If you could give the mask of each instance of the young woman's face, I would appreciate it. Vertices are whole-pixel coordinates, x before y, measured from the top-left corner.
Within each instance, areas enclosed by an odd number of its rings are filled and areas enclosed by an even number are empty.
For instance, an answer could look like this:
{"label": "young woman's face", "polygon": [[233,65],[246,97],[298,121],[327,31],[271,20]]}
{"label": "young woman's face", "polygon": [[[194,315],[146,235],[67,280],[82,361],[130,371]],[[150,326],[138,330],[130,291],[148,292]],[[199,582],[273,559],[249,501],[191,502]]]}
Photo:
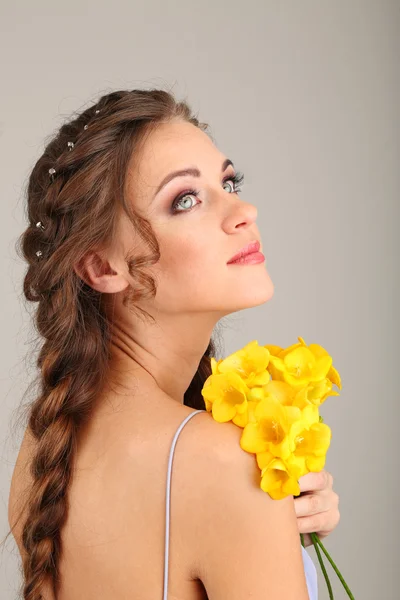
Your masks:
{"label": "young woman's face", "polygon": [[[147,271],[156,279],[158,288],[154,303],[156,309],[164,313],[196,313],[213,312],[217,317],[267,302],[273,295],[274,287],[266,269],[266,263],[234,265],[226,263],[247,244],[256,240],[262,243],[256,222],[257,208],[244,200],[242,192],[235,192],[236,186],[232,178],[236,171],[206,134],[194,125],[180,120],[167,124],[162,124],[149,134],[139,151],[133,155],[128,170],[126,195],[138,213],[149,220],[160,245],[160,261]],[[131,228],[123,231],[123,250],[136,252]],[[172,177],[174,171],[189,170],[198,172],[198,176],[193,173]]]}

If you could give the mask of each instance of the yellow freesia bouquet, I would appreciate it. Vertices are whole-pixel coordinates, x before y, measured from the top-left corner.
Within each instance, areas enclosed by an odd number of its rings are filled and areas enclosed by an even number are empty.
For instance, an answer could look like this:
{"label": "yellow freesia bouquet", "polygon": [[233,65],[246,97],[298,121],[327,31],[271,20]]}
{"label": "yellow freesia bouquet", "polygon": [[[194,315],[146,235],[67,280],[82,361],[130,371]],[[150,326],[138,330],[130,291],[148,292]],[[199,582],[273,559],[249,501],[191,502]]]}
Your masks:
{"label": "yellow freesia bouquet", "polygon": [[[338,396],[338,392],[332,389],[334,384],[341,390],[341,377],[332,364],[332,358],[324,348],[317,344],[307,345],[300,336],[299,342],[285,349],[271,345],[260,346],[256,339],[224,359],[211,358],[212,373],[205,382],[201,392],[205,402],[206,409],[217,422],[232,422],[243,429],[240,445],[244,451],[255,454],[260,473],[260,487],[274,499],[281,499],[289,495],[300,495],[299,478],[310,472],[319,472],[324,468],[326,455],[331,439],[331,430],[319,414],[319,408],[328,396]],[[346,590],[350,598],[354,598],[342,576],[316,533],[311,533],[311,538],[329,590],[329,597],[333,598],[332,590],[319,548],[323,550]],[[304,547],[302,533],[301,542]]]}

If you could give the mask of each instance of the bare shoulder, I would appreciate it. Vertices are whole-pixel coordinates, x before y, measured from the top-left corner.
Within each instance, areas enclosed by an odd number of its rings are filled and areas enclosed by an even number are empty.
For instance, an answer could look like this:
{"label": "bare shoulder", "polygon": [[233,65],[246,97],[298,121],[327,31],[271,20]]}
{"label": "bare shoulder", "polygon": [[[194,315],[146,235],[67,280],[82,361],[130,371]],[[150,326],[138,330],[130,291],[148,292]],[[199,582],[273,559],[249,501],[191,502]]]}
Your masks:
{"label": "bare shoulder", "polygon": [[[241,465],[241,467],[250,477],[251,485],[255,481],[259,481],[259,470],[255,462],[255,457],[243,450],[240,446],[240,440],[242,433],[242,429],[231,422],[221,423],[215,421],[211,414],[205,411],[203,416],[194,417],[195,425],[195,433],[190,439],[190,450],[197,459],[196,464],[198,468],[205,470],[206,474],[213,464],[214,469],[224,469],[231,465],[237,468]],[[251,477],[255,475],[258,477]]]}
{"label": "bare shoulder", "polygon": [[[192,501],[187,510],[192,512],[188,531],[196,551],[193,570],[196,577],[202,581],[209,596],[217,600],[228,597],[237,600],[250,595],[255,598],[278,597],[287,600],[304,600],[308,597],[293,495],[278,501],[273,499],[260,488],[260,471],[254,455],[246,452],[240,447],[242,429],[232,423],[218,423],[208,413],[198,419],[188,445],[188,470],[190,474],[190,492]],[[287,578],[288,567],[292,577]]]}
{"label": "bare shoulder", "polygon": [[188,546],[195,549],[193,570],[199,579],[203,570],[201,554],[205,549],[202,542],[205,532],[213,529],[213,521],[218,513],[233,495],[238,495],[238,488],[245,488],[259,491],[263,498],[267,495],[259,488],[260,472],[254,456],[244,451],[240,446],[242,429],[231,422],[221,423],[215,421],[210,413],[205,412],[192,418],[188,424],[191,430],[183,441],[179,462],[183,467],[180,471],[186,482],[182,504],[183,518],[186,524]]}
{"label": "bare shoulder", "polygon": [[215,466],[219,465],[223,466],[229,463],[236,464],[240,461],[248,466],[254,462],[254,455],[244,452],[240,446],[240,440],[242,433],[242,429],[231,422],[222,423],[215,421],[210,413],[204,411],[204,415],[200,415],[194,418],[196,434],[191,437],[193,447],[191,449],[199,455],[199,466],[205,467],[209,467],[211,461],[215,463]]}

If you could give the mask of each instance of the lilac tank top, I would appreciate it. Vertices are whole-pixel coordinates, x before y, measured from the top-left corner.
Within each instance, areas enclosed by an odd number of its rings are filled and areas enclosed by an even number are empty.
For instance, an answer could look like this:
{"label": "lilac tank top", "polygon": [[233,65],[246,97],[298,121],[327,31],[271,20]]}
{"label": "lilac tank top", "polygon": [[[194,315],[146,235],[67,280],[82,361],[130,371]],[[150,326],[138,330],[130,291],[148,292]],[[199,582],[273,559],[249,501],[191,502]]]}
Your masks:
{"label": "lilac tank top", "polygon": [[[166,493],[166,507],[165,530],[164,574],[163,600],[167,600],[168,596],[169,545],[170,515],[171,483],[172,468],[174,452],[177,440],[180,433],[187,422],[195,415],[207,411],[201,410],[196,410],[186,416],[179,426],[174,436],[169,454],[167,478]],[[318,600],[317,581],[317,573],[315,565],[305,549],[301,546],[304,567],[308,591],[309,600]]]}

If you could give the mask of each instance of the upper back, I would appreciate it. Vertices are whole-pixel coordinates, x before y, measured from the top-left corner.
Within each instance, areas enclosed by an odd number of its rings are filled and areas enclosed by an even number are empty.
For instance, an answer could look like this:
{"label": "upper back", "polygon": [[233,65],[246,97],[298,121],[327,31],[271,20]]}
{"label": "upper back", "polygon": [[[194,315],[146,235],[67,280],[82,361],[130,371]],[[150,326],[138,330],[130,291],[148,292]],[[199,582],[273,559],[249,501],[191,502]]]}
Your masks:
{"label": "upper back", "polygon": [[[145,411],[124,411],[118,415],[94,419],[79,444],[69,495],[68,519],[62,531],[63,556],[60,562],[61,586],[57,600],[117,598],[161,599],[165,575],[166,496],[168,477],[168,464],[175,436],[170,493],[169,565],[168,580],[170,597],[176,600],[241,599],[251,594],[254,600],[275,597],[285,600],[304,600],[308,598],[292,497],[274,502],[259,487],[259,472],[254,457],[240,449],[241,429],[231,423],[216,423],[206,411],[188,419],[196,411],[173,402],[150,414]],[[10,495],[10,506],[16,506],[22,487],[28,485],[28,436],[22,447],[15,470]],[[50,590],[46,590],[45,600],[53,600]],[[292,576],[287,579],[287,568]]]}
{"label": "upper back", "polygon": [[[166,498],[168,460],[174,436],[185,418],[195,412],[191,408],[172,402],[163,410],[155,410],[151,418],[143,411],[124,411],[117,415],[94,418],[80,439],[68,496],[69,507],[67,520],[61,532],[63,553],[59,563],[61,583],[57,600],[71,600],[82,596],[86,600],[108,598],[137,598],[143,600],[162,596],[164,573]],[[197,507],[190,506],[190,455],[198,437],[196,433],[196,419],[211,418],[205,413],[190,419],[182,430],[175,448],[171,484],[171,521],[169,541],[169,591],[173,597],[189,600],[202,600],[207,597],[201,583],[195,576],[196,549],[188,541],[186,533],[189,529],[186,520],[192,519]],[[9,501],[9,520],[12,527],[21,506],[20,501],[33,483],[28,468],[36,444],[27,430],[24,437],[12,478]],[[23,517],[15,529],[15,537],[21,553],[23,552],[21,541]],[[45,587],[43,600],[54,600],[50,586]]]}

